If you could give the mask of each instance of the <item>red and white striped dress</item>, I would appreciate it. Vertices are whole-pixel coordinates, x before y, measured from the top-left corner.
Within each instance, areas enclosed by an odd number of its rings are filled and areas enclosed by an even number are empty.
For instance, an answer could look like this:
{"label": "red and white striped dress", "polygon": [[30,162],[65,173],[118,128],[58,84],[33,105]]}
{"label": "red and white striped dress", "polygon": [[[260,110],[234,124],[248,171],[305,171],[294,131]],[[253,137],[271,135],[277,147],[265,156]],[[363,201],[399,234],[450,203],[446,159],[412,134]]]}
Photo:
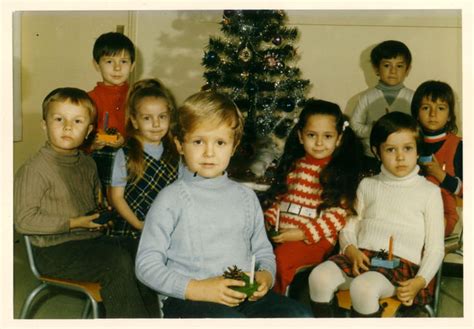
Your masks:
{"label": "red and white striped dress", "polygon": [[[307,242],[314,243],[325,237],[332,245],[336,244],[338,237],[338,232],[344,227],[347,214],[346,210],[340,207],[335,207],[327,209],[318,214],[316,210],[322,201],[321,199],[322,189],[319,180],[320,173],[325,166],[329,163],[330,157],[322,159],[316,159],[308,155],[296,161],[295,170],[289,174],[287,179],[288,189],[287,193],[265,211],[265,220],[272,226],[276,225],[277,212],[280,208],[279,223],[279,228],[299,228],[305,232]],[[292,208],[296,210],[298,206],[310,209],[303,211],[300,210],[299,215],[294,212],[290,212]],[[286,204],[291,204],[289,208]]]}
{"label": "red and white striped dress", "polygon": [[344,227],[348,213],[344,208],[338,207],[329,208],[318,213],[317,208],[321,201],[322,190],[319,179],[321,170],[330,162],[331,158],[319,159],[307,155],[297,161],[294,170],[287,176],[288,192],[283,195],[269,208],[265,212],[265,221],[275,227],[279,210],[279,229],[300,228],[305,234],[305,241],[289,241],[277,244],[274,250],[276,258],[277,270],[275,283],[273,289],[276,293],[285,294],[287,287],[293,280],[295,274],[301,267],[317,265],[328,258],[331,254],[338,240],[338,233]]}

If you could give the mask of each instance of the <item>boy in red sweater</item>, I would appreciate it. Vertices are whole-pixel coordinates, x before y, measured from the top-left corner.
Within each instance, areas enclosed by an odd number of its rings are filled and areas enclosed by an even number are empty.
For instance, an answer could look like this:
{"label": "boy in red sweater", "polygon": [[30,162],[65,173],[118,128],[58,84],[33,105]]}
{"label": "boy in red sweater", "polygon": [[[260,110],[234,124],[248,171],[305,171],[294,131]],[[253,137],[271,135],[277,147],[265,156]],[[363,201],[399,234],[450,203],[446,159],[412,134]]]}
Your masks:
{"label": "boy in red sweater", "polygon": [[135,47],[129,38],[122,34],[117,32],[110,32],[101,35],[94,44],[93,51],[94,65],[96,69],[102,75],[102,81],[97,83],[96,87],[88,93],[95,103],[97,110],[97,119],[96,132],[104,133],[114,131],[117,138],[110,140],[102,140],[96,133],[94,140],[90,142],[89,152],[92,151],[92,156],[96,162],[100,178],[103,188],[107,189],[110,183],[113,159],[116,150],[123,144],[125,135],[125,102],[129,87],[128,80],[130,74],[133,70],[135,65]]}

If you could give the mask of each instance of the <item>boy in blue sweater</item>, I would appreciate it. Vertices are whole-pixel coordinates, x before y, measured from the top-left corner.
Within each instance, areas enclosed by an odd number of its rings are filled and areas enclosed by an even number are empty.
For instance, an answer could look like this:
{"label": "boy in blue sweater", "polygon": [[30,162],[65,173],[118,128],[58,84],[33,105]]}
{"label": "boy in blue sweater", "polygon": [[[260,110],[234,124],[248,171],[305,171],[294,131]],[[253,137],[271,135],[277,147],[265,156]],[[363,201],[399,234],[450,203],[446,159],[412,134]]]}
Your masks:
{"label": "boy in blue sweater", "polygon": [[[262,211],[255,193],[251,190],[229,179],[225,171],[242,135],[243,121],[241,113],[231,100],[220,94],[208,91],[198,93],[189,97],[177,112],[172,122],[171,128],[178,151],[183,157],[186,166],[180,178],[162,190],[147,214],[136,258],[136,274],[139,279],[164,297],[163,312],[165,317],[170,318],[296,317],[311,317],[310,309],[295,301],[270,291],[275,277],[275,257],[265,231]],[[255,254],[255,280],[260,286],[248,299],[245,293],[234,290],[230,286],[246,286],[243,281],[223,277],[223,272],[234,264],[247,273],[254,272],[250,265]]]}

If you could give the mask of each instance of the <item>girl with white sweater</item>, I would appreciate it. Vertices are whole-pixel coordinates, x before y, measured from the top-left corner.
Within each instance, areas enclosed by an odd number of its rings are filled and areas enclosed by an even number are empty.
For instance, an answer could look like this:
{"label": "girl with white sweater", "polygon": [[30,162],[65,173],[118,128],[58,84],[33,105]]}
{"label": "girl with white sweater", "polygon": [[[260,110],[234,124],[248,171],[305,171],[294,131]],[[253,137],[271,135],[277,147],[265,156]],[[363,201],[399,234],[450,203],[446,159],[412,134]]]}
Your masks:
{"label": "girl with white sweater", "polygon": [[[443,236],[444,232],[442,199],[439,188],[418,175],[419,169],[417,164],[420,136],[416,121],[409,115],[399,112],[393,112],[385,115],[375,123],[370,138],[371,149],[382,163],[380,174],[362,180],[357,191],[357,216],[351,217],[341,232],[339,237],[341,253],[332,257],[314,269],[309,277],[310,295],[314,308],[320,308],[319,316],[331,316],[333,311],[333,296],[338,290],[349,287],[352,303],[352,315],[367,317],[381,316],[382,311],[378,299],[395,296],[406,306],[427,304],[430,300],[432,292],[427,287],[439,268],[444,255]],[[371,259],[382,249],[388,249],[390,237],[393,237],[393,255],[400,259],[400,265],[394,269],[371,266]]]}

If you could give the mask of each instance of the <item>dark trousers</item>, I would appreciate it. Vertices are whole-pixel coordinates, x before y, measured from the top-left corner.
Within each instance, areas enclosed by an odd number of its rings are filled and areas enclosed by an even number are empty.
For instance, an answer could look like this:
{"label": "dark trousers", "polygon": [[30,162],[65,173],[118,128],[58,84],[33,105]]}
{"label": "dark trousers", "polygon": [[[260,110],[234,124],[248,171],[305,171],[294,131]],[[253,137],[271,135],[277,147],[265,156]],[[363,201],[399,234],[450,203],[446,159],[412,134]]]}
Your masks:
{"label": "dark trousers", "polygon": [[270,290],[264,297],[254,302],[246,300],[237,307],[231,307],[217,303],[185,300],[169,297],[163,303],[163,312],[165,318],[271,318],[308,317],[312,317],[311,310],[307,306],[287,297],[277,294]]}
{"label": "dark trousers", "polygon": [[[137,281],[139,291],[145,305],[149,318],[159,318],[161,314],[158,297],[158,294],[153,290],[136,279]],[[120,236],[109,236],[110,241],[118,248],[121,248],[127,250],[131,256],[134,263],[135,263],[136,255],[138,249],[139,237],[135,238],[125,235]]]}
{"label": "dark trousers", "polygon": [[148,317],[143,300],[138,287],[134,272],[134,263],[129,253],[124,249],[119,247],[107,237],[103,236],[98,238],[67,242],[51,247],[34,248],[36,264],[40,273],[44,275],[59,278],[93,282],[99,282],[102,288],[101,293],[107,318],[141,318]]}

